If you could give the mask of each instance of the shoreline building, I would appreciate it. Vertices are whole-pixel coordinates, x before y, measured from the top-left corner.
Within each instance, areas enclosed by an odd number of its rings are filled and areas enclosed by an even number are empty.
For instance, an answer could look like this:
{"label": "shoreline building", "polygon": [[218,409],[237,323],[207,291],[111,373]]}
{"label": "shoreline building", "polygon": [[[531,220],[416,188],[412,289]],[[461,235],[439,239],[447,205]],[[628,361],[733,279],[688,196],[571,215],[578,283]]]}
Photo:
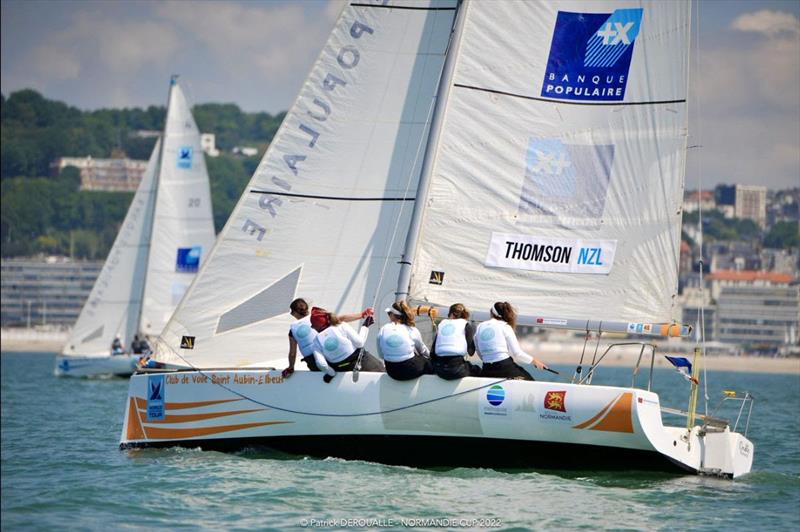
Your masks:
{"label": "shoreline building", "polygon": [[800,287],[793,275],[779,272],[721,270],[709,274],[707,278],[711,287],[711,296],[716,302],[716,336],[719,341],[747,346],[752,350],[775,350],[782,345],[794,345],[798,343],[798,333],[800,325]]}
{"label": "shoreline building", "polygon": [[81,180],[80,191],[135,192],[147,167],[147,160],[124,159],[96,159],[88,156],[84,158],[64,157],[58,159],[50,165],[51,171],[54,175],[58,175],[63,169],[69,166],[75,166],[80,172]]}
{"label": "shoreline building", "polygon": [[3,327],[29,327],[37,325],[49,325],[72,326],[76,320],[103,266],[103,261],[83,261],[79,262],[60,257],[24,258],[2,259],[0,263],[0,319]]}

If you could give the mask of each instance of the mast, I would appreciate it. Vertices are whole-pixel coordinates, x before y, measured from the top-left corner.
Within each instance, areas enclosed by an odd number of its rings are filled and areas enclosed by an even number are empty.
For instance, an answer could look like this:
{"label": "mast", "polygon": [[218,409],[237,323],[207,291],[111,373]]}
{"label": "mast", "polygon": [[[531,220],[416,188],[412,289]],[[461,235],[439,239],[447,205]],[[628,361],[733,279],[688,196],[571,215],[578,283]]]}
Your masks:
{"label": "mast", "polygon": [[147,218],[149,225],[145,232],[148,236],[147,255],[147,259],[145,263],[144,277],[141,287],[139,316],[136,325],[136,335],[141,331],[141,325],[144,308],[144,296],[146,289],[150,255],[152,247],[152,237],[154,225],[155,210],[157,203],[160,173],[163,164],[164,148],[166,140],[169,116],[173,91],[173,87],[177,84],[178,74],[173,74],[170,80],[164,126],[161,141],[159,145],[159,151],[157,167],[153,179],[153,191],[152,206],[147,214]]}
{"label": "mast", "polygon": [[450,90],[456,61],[453,51],[458,49],[466,17],[467,0],[459,0],[450,43],[446,53],[445,61],[437,92],[434,112],[431,122],[431,128],[423,156],[423,162],[409,228],[402,257],[396,292],[396,301],[401,301],[407,298],[410,284],[413,261],[416,251],[424,208],[428,195],[430,182],[433,174],[435,149],[438,144],[443,122],[445,107]]}

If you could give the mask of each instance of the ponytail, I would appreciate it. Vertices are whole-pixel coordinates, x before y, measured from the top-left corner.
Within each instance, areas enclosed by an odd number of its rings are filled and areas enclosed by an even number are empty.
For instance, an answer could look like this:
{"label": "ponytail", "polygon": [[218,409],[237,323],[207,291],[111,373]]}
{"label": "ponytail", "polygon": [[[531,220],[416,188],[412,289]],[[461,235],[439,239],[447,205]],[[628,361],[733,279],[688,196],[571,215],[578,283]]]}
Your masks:
{"label": "ponytail", "polygon": [[452,316],[454,320],[455,319],[463,319],[468,320],[470,316],[469,312],[463,304],[458,303],[450,306],[448,312],[448,316]]}
{"label": "ponytail", "polygon": [[304,317],[307,316],[309,311],[307,302],[303,298],[298,298],[291,302],[290,307],[291,311],[300,315]]}
{"label": "ponytail", "polygon": [[514,329],[516,326],[516,322],[517,316],[516,312],[509,302],[496,302],[493,307],[495,312],[500,319],[506,322]]}
{"label": "ponytail", "polygon": [[400,321],[405,325],[413,327],[415,326],[415,322],[414,318],[415,314],[408,305],[405,301],[401,301],[393,303],[393,308],[394,308],[402,313],[402,316],[399,316]]}

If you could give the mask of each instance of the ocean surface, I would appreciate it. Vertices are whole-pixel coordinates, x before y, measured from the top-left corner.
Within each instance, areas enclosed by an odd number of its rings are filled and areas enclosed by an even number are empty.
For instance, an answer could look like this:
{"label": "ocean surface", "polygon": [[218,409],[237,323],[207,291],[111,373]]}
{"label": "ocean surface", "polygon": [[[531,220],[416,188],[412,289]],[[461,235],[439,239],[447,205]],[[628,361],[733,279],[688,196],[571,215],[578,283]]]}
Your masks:
{"label": "ocean surface", "polygon": [[[463,469],[435,471],[335,459],[311,459],[260,449],[231,454],[188,449],[172,449],[119,451],[118,445],[127,390],[127,379],[92,380],[58,379],[53,376],[54,354],[2,353],[2,530],[199,528],[225,530],[341,528],[446,529],[464,528],[523,529],[673,529],[718,530],[733,529],[800,530],[800,376],[719,372],[708,372],[711,405],[717,405],[723,389],[748,390],[757,398],[747,436],[756,444],[753,473],[736,480],[625,471],[613,473],[521,470]],[[684,407],[688,393],[686,382],[672,370],[656,370],[655,387],[664,406]],[[602,367],[594,382],[630,382],[630,369]],[[719,415],[735,420],[735,412],[728,408]]]}

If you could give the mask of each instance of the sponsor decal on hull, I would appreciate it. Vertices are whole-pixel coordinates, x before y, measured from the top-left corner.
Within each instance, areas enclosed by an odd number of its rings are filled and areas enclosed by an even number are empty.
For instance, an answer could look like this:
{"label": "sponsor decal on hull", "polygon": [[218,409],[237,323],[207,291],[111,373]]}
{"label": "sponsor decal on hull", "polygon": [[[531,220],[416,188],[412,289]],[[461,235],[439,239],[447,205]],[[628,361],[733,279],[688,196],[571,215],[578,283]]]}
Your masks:
{"label": "sponsor decal on hull", "polygon": [[510,417],[510,394],[501,384],[495,384],[486,390],[480,411],[482,415],[504,418]]}
{"label": "sponsor decal on hull", "polygon": [[567,413],[566,400],[567,391],[562,390],[560,391],[549,391],[545,394],[543,402],[544,407],[547,411],[539,414],[539,419],[546,421],[568,422],[573,420],[571,415]]}

